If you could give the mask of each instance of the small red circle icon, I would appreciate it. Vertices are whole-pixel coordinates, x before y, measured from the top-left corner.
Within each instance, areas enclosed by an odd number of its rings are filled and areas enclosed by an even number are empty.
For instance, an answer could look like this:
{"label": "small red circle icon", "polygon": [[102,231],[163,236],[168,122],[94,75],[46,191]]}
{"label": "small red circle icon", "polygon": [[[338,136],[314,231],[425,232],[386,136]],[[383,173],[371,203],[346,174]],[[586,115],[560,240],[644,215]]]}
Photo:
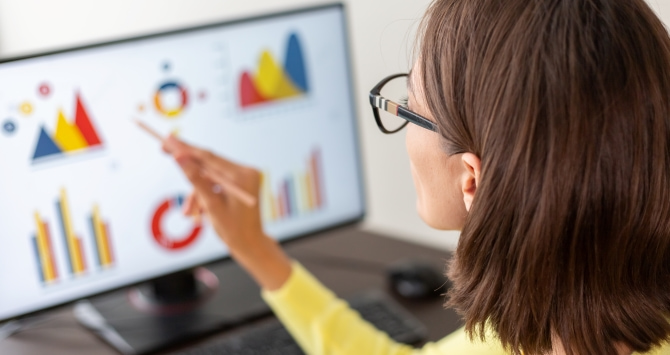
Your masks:
{"label": "small red circle icon", "polygon": [[51,91],[49,84],[45,83],[44,83],[40,85],[38,90],[41,96],[46,97],[50,95]]}
{"label": "small red circle icon", "polygon": [[164,229],[162,222],[170,210],[174,208],[181,208],[183,204],[184,200],[183,196],[178,196],[166,200],[159,205],[153,216],[151,226],[153,236],[158,244],[167,249],[173,251],[177,251],[186,248],[195,242],[198,238],[202,230],[202,224],[195,224],[191,230],[191,231],[182,236],[173,236],[168,234]]}

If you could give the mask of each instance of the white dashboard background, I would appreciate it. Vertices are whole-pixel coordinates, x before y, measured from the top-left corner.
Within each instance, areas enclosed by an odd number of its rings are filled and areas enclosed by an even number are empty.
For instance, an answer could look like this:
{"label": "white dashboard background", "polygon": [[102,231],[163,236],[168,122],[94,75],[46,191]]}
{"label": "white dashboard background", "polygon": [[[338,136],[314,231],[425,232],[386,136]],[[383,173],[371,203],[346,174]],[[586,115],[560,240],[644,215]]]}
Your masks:
{"label": "white dashboard background", "polygon": [[[404,144],[404,135],[384,136],[377,129],[366,99],[368,90],[385,76],[396,72],[407,71],[411,65],[415,30],[430,0],[347,0],[352,56],[363,151],[369,213],[363,228],[384,233],[390,236],[444,249],[454,249],[460,233],[436,231],[424,225],[415,211],[415,194]],[[330,3],[322,0],[115,0],[0,0],[0,56],[8,57],[192,26],[301,7]],[[666,23],[670,23],[670,0],[647,0]]]}

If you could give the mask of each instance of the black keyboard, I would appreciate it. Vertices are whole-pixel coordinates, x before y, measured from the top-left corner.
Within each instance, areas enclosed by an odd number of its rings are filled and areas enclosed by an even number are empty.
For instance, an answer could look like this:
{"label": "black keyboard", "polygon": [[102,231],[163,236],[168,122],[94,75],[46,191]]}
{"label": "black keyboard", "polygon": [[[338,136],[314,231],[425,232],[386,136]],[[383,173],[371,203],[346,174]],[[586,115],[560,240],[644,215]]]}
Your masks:
{"label": "black keyboard", "polygon": [[[240,334],[180,353],[180,355],[226,355],[230,354],[243,355],[303,355],[304,353],[279,321],[275,320],[265,324],[247,329]],[[403,308],[383,294],[375,292],[356,298],[349,302],[352,308],[359,312],[362,318],[368,321],[378,329],[386,333],[397,342],[413,345],[420,343],[426,339],[427,332],[424,326]]]}

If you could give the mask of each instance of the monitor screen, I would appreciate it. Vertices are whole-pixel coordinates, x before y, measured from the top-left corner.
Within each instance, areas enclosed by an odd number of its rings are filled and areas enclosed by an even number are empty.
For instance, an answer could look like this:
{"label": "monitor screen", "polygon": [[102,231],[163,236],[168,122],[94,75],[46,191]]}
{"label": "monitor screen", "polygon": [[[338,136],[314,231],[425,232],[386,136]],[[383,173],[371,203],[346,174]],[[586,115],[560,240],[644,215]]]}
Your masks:
{"label": "monitor screen", "polygon": [[173,132],[187,141],[264,172],[260,200],[265,232],[281,241],[361,219],[364,205],[343,7],[336,5],[168,33],[0,62],[0,229],[0,321],[229,257],[227,249],[206,221],[201,225],[181,215],[181,206],[192,188],[172,159],[161,151],[159,143],[134,125],[137,118],[165,135]]}

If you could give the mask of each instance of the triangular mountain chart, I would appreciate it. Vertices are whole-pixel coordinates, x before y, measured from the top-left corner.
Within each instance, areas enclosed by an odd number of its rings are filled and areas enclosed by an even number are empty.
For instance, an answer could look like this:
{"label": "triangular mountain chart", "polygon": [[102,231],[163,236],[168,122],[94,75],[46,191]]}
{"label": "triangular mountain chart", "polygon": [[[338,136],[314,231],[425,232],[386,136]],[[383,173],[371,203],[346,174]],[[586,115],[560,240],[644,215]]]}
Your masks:
{"label": "triangular mountain chart", "polygon": [[84,151],[96,147],[101,147],[103,144],[79,93],[76,96],[76,106],[74,123],[70,123],[62,110],[59,110],[57,120],[56,131],[51,135],[44,126],[41,127],[36,147],[33,156],[33,163],[38,162],[43,158],[64,155],[68,153]]}
{"label": "triangular mountain chart", "polygon": [[274,101],[301,96],[309,92],[308,77],[306,71],[302,45],[296,33],[292,33],[289,37],[287,45],[286,56],[283,66],[276,61],[270,51],[266,50],[261,53],[256,74],[246,71],[241,74],[239,84],[241,108],[245,108],[259,104]]}

